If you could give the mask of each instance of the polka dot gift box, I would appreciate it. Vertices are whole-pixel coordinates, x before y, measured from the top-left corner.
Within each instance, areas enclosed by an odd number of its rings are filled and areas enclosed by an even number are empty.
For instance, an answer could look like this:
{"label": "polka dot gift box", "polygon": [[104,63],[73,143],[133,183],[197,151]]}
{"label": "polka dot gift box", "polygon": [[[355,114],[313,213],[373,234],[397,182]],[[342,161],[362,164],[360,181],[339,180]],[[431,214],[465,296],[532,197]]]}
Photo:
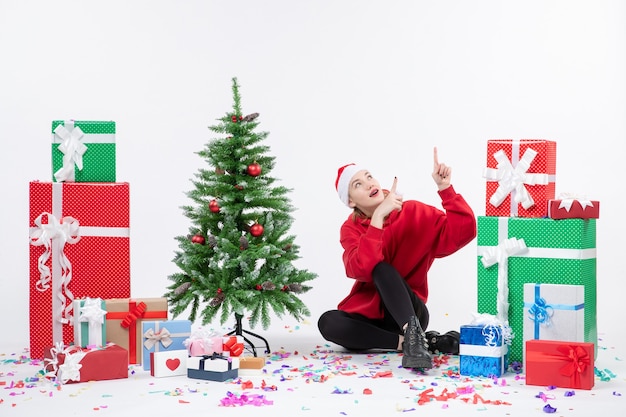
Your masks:
{"label": "polka dot gift box", "polygon": [[[596,219],[570,219],[557,220],[546,218],[523,218],[478,216],[477,221],[478,230],[477,237],[478,252],[477,267],[477,301],[478,313],[498,314],[499,288],[508,293],[504,302],[508,302],[508,321],[513,333],[509,354],[509,360],[522,362],[524,346],[524,323],[528,315],[524,297],[524,285],[529,283],[579,285],[584,287],[584,324],[583,337],[585,342],[597,344],[596,299]],[[507,243],[513,238],[524,242],[525,250],[512,254],[507,249]],[[494,262],[485,262],[491,257]]]}
{"label": "polka dot gift box", "polygon": [[30,350],[31,358],[38,359],[43,357],[44,348],[61,342],[67,345],[74,341],[72,321],[73,317],[73,300],[87,297],[107,299],[112,298],[128,298],[130,294],[129,189],[129,183],[107,183],[45,182],[33,181],[29,185],[30,266],[29,270]]}
{"label": "polka dot gift box", "polygon": [[115,121],[75,121],[71,120],[63,121],[57,120],[52,122],[52,165],[53,181],[58,182],[116,182],[116,145],[115,141],[116,125]]}
{"label": "polka dot gift box", "polygon": [[519,140],[507,139],[493,139],[487,141],[487,166],[483,175],[486,179],[486,216],[532,217],[536,218],[545,217],[547,213],[547,201],[555,197],[556,153],[556,142],[542,139],[523,139]]}

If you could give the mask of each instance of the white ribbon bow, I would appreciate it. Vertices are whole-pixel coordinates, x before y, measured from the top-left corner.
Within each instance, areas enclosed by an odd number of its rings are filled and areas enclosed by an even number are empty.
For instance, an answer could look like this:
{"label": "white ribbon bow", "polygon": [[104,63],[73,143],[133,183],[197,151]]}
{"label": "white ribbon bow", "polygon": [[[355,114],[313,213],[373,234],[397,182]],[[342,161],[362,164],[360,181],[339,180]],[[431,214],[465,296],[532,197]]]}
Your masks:
{"label": "white ribbon bow", "polygon": [[524,240],[515,237],[504,240],[496,246],[488,248],[480,260],[486,269],[497,263],[498,265],[498,289],[497,312],[496,318],[504,324],[508,324],[508,311],[509,307],[508,298],[508,257],[519,254],[528,250]]}
{"label": "white ribbon bow", "polygon": [[549,179],[548,174],[536,173],[526,173],[538,152],[528,147],[524,154],[514,168],[503,150],[499,150],[493,155],[498,163],[496,169],[490,168],[485,168],[483,176],[490,181],[497,181],[499,185],[496,191],[490,198],[489,203],[496,207],[500,206],[509,193],[513,193],[512,198],[515,203],[521,204],[524,209],[527,209],[534,205],[534,201],[526,189],[525,185],[545,185],[549,183]]}
{"label": "white ribbon bow", "polygon": [[104,323],[104,319],[107,313],[104,309],[101,308],[101,300],[99,299],[86,298],[83,305],[80,307],[79,316],[80,322],[87,322],[89,329],[89,339],[91,343],[101,347],[102,343],[102,327]]}
{"label": "white ribbon bow", "polygon": [[[63,385],[70,381],[80,381],[80,370],[82,366],[80,363],[87,353],[73,346],[64,349],[64,344],[61,342],[57,342],[54,347],[50,349],[51,354],[51,358],[45,358],[44,361],[45,366],[43,370],[47,371],[45,375],[47,377],[56,377]],[[64,360],[63,364],[59,364],[58,354],[64,354]]]}
{"label": "white ribbon bow", "polygon": [[63,165],[60,169],[56,171],[54,175],[57,182],[70,181],[74,181],[74,165],[81,171],[83,167],[83,155],[87,150],[87,146],[81,141],[85,133],[77,126],[75,127],[73,121],[68,121],[63,125],[58,125],[53,132],[62,139],[62,143],[57,148],[64,154],[63,159]]}
{"label": "white ribbon bow", "polygon": [[[65,324],[70,322],[69,317],[71,315],[73,296],[68,287],[72,277],[72,268],[71,263],[64,252],[64,247],[66,243],[74,244],[80,240],[79,227],[79,221],[69,216],[63,217],[60,222],[53,214],[45,212],[37,217],[34,221],[36,228],[32,229],[30,233],[30,244],[34,246],[44,246],[45,250],[40,256],[38,260],[38,267],[40,274],[40,278],[36,284],[37,290],[42,292],[48,290],[52,280],[50,268],[46,264],[51,255],[52,240],[57,239],[59,246],[59,261],[61,269],[61,285],[64,291],[59,291],[57,296],[62,302],[61,310],[58,312],[57,319]],[[47,217],[47,223],[43,223],[43,217]],[[66,305],[66,300],[69,300],[69,305]]]}
{"label": "white ribbon bow", "polygon": [[563,193],[558,197],[562,200],[559,205],[559,209],[564,207],[568,213],[569,212],[574,201],[578,201],[580,203],[583,210],[584,211],[586,207],[594,207],[592,201],[583,196],[578,195],[570,193]]}
{"label": "white ribbon bow", "polygon": [[512,330],[508,323],[504,322],[496,316],[490,314],[485,313],[481,314],[473,314],[474,318],[471,324],[474,325],[483,325],[482,335],[485,337],[485,345],[491,347],[497,346],[498,345],[497,341],[500,336],[502,337],[502,345],[510,345],[513,337]]}
{"label": "white ribbon bow", "polygon": [[153,348],[159,341],[165,349],[170,346],[173,342],[170,336],[170,333],[166,327],[156,332],[152,329],[148,329],[144,334],[145,341],[144,342],[144,346],[149,350]]}
{"label": "white ribbon bow", "polygon": [[79,362],[85,357],[86,353],[82,351],[78,351],[74,353],[65,353],[64,363],[59,366],[59,370],[57,376],[62,384],[64,384],[70,381],[80,381],[80,369],[82,368],[82,364]]}

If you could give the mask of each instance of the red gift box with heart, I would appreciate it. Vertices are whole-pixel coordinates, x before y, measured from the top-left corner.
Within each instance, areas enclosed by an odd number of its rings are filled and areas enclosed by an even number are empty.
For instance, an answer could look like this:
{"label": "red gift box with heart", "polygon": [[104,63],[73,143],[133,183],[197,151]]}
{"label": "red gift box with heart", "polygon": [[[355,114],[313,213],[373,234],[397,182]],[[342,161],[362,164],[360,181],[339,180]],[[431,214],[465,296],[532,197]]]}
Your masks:
{"label": "red gift box with heart", "polygon": [[29,306],[30,354],[33,359],[41,359],[45,348],[60,343],[68,345],[74,341],[73,316],[73,300],[83,298],[125,298],[130,296],[129,183],[57,183],[33,181],[29,187],[30,265]]}
{"label": "red gift box with heart", "polygon": [[150,352],[150,375],[156,377],[165,377],[186,375],[187,371],[187,363],[188,353],[186,349],[178,350],[154,352]]}

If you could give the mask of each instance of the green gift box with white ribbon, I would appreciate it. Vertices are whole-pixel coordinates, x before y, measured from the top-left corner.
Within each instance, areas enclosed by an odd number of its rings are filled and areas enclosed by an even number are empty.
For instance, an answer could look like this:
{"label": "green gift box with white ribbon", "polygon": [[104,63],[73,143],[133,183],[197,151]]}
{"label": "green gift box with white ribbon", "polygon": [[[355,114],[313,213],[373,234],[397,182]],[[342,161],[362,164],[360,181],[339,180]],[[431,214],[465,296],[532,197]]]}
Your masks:
{"label": "green gift box with white ribbon", "polygon": [[514,335],[509,352],[510,361],[523,361],[524,351],[523,333],[526,310],[524,303],[524,285],[529,283],[579,285],[584,286],[584,341],[594,343],[597,351],[596,284],[596,226],[595,219],[562,219],[477,216],[477,239],[478,251],[477,268],[478,274],[477,291],[477,308],[479,313],[497,314],[503,319],[508,321]]}
{"label": "green gift box with white ribbon", "polygon": [[54,120],[52,124],[52,165],[53,181],[58,182],[116,182],[116,123],[112,121],[94,121]]}

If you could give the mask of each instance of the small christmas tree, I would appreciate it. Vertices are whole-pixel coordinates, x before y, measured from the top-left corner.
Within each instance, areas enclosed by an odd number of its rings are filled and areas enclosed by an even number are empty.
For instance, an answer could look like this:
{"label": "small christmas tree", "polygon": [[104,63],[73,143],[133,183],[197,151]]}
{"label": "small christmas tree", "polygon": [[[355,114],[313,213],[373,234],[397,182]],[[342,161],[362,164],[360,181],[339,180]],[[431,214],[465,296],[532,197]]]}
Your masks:
{"label": "small christmas tree", "polygon": [[232,79],[233,109],[208,129],[221,136],[210,140],[198,154],[207,161],[209,169],[200,168],[192,182],[195,188],[186,194],[195,204],[182,207],[185,216],[192,220],[188,236],[176,236],[179,246],[173,261],[181,270],[168,277],[172,282],[165,295],[169,300],[172,314],[178,316],[189,307],[191,322],[199,318],[206,325],[219,315],[221,325],[234,315],[239,326],[247,311],[250,315],[250,326],[255,327],[261,321],[263,328],[269,327],[271,310],[279,317],[287,313],[298,319],[311,314],[298,295],[311,289],[305,283],[315,278],[317,274],[294,267],[293,262],[299,258],[299,248],[294,242],[295,236],[287,234],[293,221],[291,214],[294,210],[287,196],[291,189],[276,185],[276,179],[270,175],[274,166],[274,157],[268,155],[269,147],[262,144],[269,132],[254,132],[259,124],[258,113],[242,115],[237,78]]}

